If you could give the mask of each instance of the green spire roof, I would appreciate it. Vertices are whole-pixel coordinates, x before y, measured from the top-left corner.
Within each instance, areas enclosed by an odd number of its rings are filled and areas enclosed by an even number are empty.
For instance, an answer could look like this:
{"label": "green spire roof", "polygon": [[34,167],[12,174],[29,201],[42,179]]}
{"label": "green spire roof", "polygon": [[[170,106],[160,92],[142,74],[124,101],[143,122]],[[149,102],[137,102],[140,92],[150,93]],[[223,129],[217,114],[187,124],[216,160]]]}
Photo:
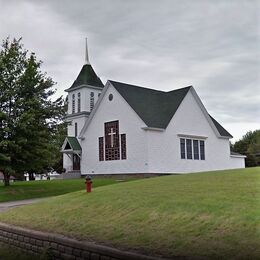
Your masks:
{"label": "green spire roof", "polygon": [[67,91],[73,90],[73,89],[78,87],[82,85],[88,85],[96,87],[103,88],[104,86],[102,82],[99,77],[98,77],[90,64],[85,64],[82,68],[77,78],[72,85]]}

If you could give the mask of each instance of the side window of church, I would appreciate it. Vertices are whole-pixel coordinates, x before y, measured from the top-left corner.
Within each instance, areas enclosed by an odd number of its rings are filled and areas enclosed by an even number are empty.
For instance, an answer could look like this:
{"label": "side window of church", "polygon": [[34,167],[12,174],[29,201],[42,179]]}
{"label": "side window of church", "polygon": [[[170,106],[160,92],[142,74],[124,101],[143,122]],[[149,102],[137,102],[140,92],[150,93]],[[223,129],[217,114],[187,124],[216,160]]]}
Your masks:
{"label": "side window of church", "polygon": [[90,111],[92,111],[94,107],[94,92],[90,92]]}
{"label": "side window of church", "polygon": [[73,94],[72,97],[72,114],[75,113],[75,94]]}
{"label": "side window of church", "polygon": [[205,142],[204,141],[200,141],[200,158],[201,160],[205,160]]}
{"label": "side window of church", "polygon": [[181,156],[181,159],[185,159],[185,139],[181,138],[180,141]]}
{"label": "side window of church", "polygon": [[187,159],[192,159],[192,140],[190,139],[186,139],[186,145],[187,155]]}
{"label": "side window of church", "polygon": [[187,159],[192,160],[190,159],[199,160],[205,160],[205,141],[203,140],[190,139],[180,138],[180,153],[181,159]]}
{"label": "side window of church", "polygon": [[82,94],[78,93],[78,112],[81,112],[81,95]]}
{"label": "side window of church", "polygon": [[121,134],[121,158],[122,160],[126,159],[126,134]]}
{"label": "side window of church", "polygon": [[103,137],[99,137],[99,161],[104,161],[104,139],[103,141],[104,138]]}
{"label": "side window of church", "polygon": [[195,160],[199,160],[199,151],[198,140],[193,140],[193,148],[194,158]]}

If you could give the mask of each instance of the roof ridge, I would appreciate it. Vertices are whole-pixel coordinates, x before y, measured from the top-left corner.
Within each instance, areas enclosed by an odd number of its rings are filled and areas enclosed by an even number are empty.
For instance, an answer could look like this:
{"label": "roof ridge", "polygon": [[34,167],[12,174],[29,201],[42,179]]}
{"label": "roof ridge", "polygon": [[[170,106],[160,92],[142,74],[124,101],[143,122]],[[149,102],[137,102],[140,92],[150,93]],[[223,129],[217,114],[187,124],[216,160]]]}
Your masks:
{"label": "roof ridge", "polygon": [[189,86],[188,86],[176,89],[168,91],[165,93],[169,93],[180,90],[188,89],[194,87],[191,85]]}
{"label": "roof ridge", "polygon": [[118,84],[122,84],[127,86],[134,87],[146,90],[155,91],[153,92],[167,93],[167,92],[161,90],[151,89],[153,88],[144,87],[137,85],[130,84],[122,82],[112,80],[108,80],[109,82]]}
{"label": "roof ridge", "polygon": [[175,91],[187,89],[193,87],[192,85],[176,89],[175,89],[168,91],[159,90],[150,88],[137,85],[130,84],[118,81],[110,80],[108,80],[109,82],[118,84],[122,84],[128,86],[139,88],[141,89],[153,91],[165,94],[167,94]]}

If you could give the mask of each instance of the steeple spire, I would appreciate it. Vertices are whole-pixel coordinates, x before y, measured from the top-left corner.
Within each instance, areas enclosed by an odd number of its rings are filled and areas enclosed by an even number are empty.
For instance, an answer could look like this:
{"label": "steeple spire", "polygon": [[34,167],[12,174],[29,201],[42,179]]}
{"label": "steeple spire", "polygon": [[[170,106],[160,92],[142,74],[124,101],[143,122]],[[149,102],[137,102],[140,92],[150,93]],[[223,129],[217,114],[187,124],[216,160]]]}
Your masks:
{"label": "steeple spire", "polygon": [[89,59],[88,52],[87,39],[86,37],[86,43],[85,56],[85,64],[90,64]]}

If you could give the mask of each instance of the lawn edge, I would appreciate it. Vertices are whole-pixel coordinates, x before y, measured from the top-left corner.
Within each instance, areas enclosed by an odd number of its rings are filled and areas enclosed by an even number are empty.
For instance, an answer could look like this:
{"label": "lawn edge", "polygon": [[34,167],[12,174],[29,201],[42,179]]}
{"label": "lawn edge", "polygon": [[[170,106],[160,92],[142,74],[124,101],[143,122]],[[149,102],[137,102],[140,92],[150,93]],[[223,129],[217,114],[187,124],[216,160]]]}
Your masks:
{"label": "lawn edge", "polygon": [[[12,246],[14,245],[21,248],[26,249],[28,248],[28,253],[34,253],[39,254],[48,248],[51,248],[58,252],[59,256],[63,254],[66,246],[66,250],[71,249],[71,253],[79,254],[83,256],[87,253],[92,254],[98,254],[101,258],[101,256],[105,256],[117,259],[124,260],[132,259],[139,260],[165,260],[170,258],[168,258],[149,256],[133,252],[127,251],[123,251],[115,248],[94,243],[95,242],[81,241],[66,237],[66,236],[54,233],[44,232],[21,227],[8,224],[0,222],[0,242]],[[177,256],[175,257],[171,257],[171,259],[191,259],[187,257]]]}

